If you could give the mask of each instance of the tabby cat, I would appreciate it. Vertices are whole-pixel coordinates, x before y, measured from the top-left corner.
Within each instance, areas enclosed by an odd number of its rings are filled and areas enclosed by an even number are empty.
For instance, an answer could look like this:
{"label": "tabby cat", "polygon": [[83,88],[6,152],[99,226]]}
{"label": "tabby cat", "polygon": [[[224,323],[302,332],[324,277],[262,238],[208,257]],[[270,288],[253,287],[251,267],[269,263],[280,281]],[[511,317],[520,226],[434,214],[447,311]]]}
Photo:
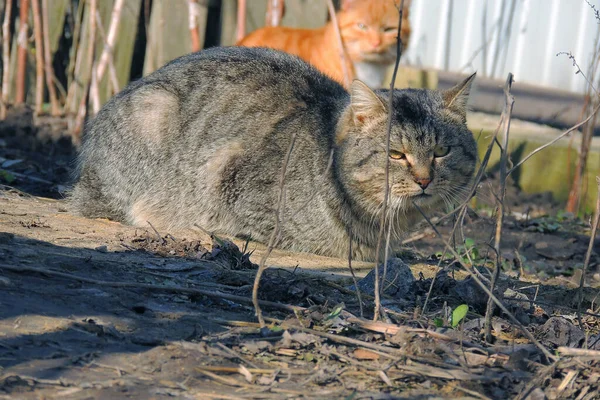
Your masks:
{"label": "tabby cat", "polygon": [[417,89],[373,91],[359,80],[353,81],[349,93],[340,85],[297,57],[273,49],[229,47],[209,49],[179,58],[144,78],[132,83],[109,101],[87,126],[78,160],[79,179],[71,195],[71,203],[86,217],[105,217],[139,226],[153,225],[166,230],[193,227],[195,223],[209,231],[248,237],[266,243],[274,227],[281,171],[292,137],[296,137],[287,168],[279,247],[331,256],[346,257],[351,234],[356,258],[367,260],[374,257],[385,183],[387,106],[389,95],[393,96],[390,164],[390,206],[394,234],[403,232],[421,218],[413,202],[427,212],[458,200],[471,181],[476,162],[476,144],[466,125],[466,103],[473,76],[448,91]]}
{"label": "tabby cat", "polygon": [[[396,58],[396,41],[399,18],[398,5],[400,0],[346,0],[341,2],[341,8],[337,15],[340,31],[348,58],[346,67],[352,78],[358,78],[372,88],[378,88],[382,86],[388,70]],[[318,29],[298,29],[286,27],[265,27],[254,31],[236,44],[242,46],[275,48],[298,56],[310,63],[332,78],[344,84],[343,70],[335,28],[332,21]],[[411,29],[408,17],[410,1],[405,0],[401,34],[402,43],[405,47],[409,41]]]}

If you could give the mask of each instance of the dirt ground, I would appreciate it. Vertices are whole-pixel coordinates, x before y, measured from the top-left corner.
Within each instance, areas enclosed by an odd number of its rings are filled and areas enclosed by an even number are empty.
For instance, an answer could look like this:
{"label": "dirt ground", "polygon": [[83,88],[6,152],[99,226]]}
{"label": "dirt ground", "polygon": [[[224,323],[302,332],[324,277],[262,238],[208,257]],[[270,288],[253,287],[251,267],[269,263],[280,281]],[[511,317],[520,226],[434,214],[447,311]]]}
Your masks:
{"label": "dirt ground", "polygon": [[[271,266],[261,282],[260,296],[269,327],[259,329],[250,299],[257,264],[266,247],[232,238],[212,238],[201,231],[165,232],[130,227],[106,220],[89,220],[71,214],[61,196],[68,184],[75,151],[64,134],[67,125],[62,120],[34,120],[29,112],[18,111],[0,125],[0,398],[131,399],[343,398],[348,399],[518,398],[525,399],[561,398],[600,399],[600,344],[598,244],[594,244],[583,297],[581,319],[577,314],[579,280],[590,234],[589,222],[561,212],[548,194],[526,195],[513,186],[508,193],[509,212],[503,230],[503,271],[497,292],[517,322],[498,309],[492,325],[493,341],[484,341],[481,327],[488,297],[451,257],[443,256],[444,244],[426,223],[406,236],[403,262],[389,274],[410,273],[388,285],[381,301],[388,319],[372,324],[373,303],[369,290],[371,264],[353,262],[362,291],[364,320],[346,260],[275,250],[266,263]],[[476,209],[468,214],[462,233],[467,242],[453,241],[465,264],[477,267],[482,280],[490,276],[494,224],[489,189],[495,182],[493,176],[482,186]],[[439,216],[433,219],[446,241],[453,222]],[[463,303],[469,310],[459,324],[451,321]],[[518,324],[534,337],[528,338]]]}

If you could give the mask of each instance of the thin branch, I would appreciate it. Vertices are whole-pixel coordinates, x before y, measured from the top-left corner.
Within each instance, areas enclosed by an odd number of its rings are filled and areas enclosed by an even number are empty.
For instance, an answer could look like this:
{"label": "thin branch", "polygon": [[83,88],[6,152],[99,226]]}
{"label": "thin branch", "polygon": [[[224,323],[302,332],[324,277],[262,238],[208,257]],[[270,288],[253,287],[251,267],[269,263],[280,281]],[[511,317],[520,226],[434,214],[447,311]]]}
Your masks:
{"label": "thin branch", "polygon": [[511,168],[507,173],[508,176],[515,170],[519,167],[530,158],[534,155],[555,143],[562,138],[576,130],[589,121],[600,109],[600,101],[598,104],[586,119],[576,124],[562,133],[554,139],[547,143],[537,148],[530,153],[526,156],[518,163]]}
{"label": "thin branch", "polygon": [[0,119],[5,119],[6,117],[7,108],[10,90],[10,47],[11,49],[10,23],[12,11],[13,0],[6,0],[4,20],[2,27],[3,41],[2,45],[3,49],[3,68],[2,85],[0,107]]}
{"label": "thin branch", "polygon": [[[401,0],[399,10],[399,20],[397,32],[397,52],[390,88],[388,103],[388,117],[386,141],[385,189],[384,195],[383,208],[381,214],[378,238],[376,247],[375,260],[375,283],[374,287],[375,295],[375,300],[374,321],[378,320],[381,310],[379,271],[378,267],[379,263],[381,246],[385,228],[385,224],[389,195],[389,175],[390,163],[389,159],[390,149],[390,142],[393,114],[393,106],[394,88],[400,60],[402,53],[402,49],[401,30],[403,17],[404,3],[405,0]],[[387,259],[383,261],[387,264]]]}
{"label": "thin branch", "polygon": [[35,101],[35,113],[38,115],[42,113],[44,93],[44,60],[42,23],[41,20],[39,0],[32,0],[32,11],[34,27],[35,52],[36,64],[36,78]]}
{"label": "thin branch", "polygon": [[477,275],[472,272],[461,260],[459,255],[443,237],[437,228],[417,204],[413,202],[413,206],[420,212],[423,217],[432,228],[438,237],[444,244],[446,248],[455,257],[456,261],[461,267],[489,297],[493,299],[494,303],[504,312],[513,323],[517,325],[522,332],[544,355],[544,356],[550,360],[556,360],[556,357],[551,354],[526,328],[504,305],[490,290],[480,279]]}
{"label": "thin branch", "polygon": [[[38,273],[43,275],[57,277],[95,285],[103,287],[122,288],[141,289],[145,290],[175,293],[180,293],[205,296],[213,298],[218,298],[246,304],[252,304],[253,300],[249,298],[226,293],[216,292],[202,289],[182,287],[173,285],[160,285],[132,282],[121,282],[103,281],[47,269],[27,266],[14,266],[6,264],[0,264],[0,269],[11,271],[18,273]],[[284,304],[268,301],[259,300],[259,303],[266,307],[294,312],[297,311],[306,311],[303,307]]]}
{"label": "thin branch", "polygon": [[200,7],[197,0],[188,0],[188,11],[189,27],[192,49],[191,47],[192,52],[197,52],[201,50],[200,36],[198,24],[198,20],[200,12]]}
{"label": "thin branch", "polygon": [[[345,88],[349,88],[351,83],[351,73],[349,67],[348,59],[337,19],[337,15],[334,8],[332,0],[327,0],[327,5],[336,36],[338,46],[338,50],[341,64],[344,84]],[[398,39],[400,36],[398,33]],[[401,25],[401,19],[400,22]]]}
{"label": "thin branch", "polygon": [[114,48],[121,18],[122,8],[125,0],[116,0],[112,9],[110,25],[104,43],[104,47],[96,69],[96,73],[98,82],[102,80],[107,67],[112,63],[113,59]]}
{"label": "thin branch", "polygon": [[29,0],[21,0],[20,3],[19,29],[17,39],[17,62],[16,81],[15,104],[19,105],[24,103],[26,94],[25,89],[27,54],[28,19],[29,5]]}
{"label": "thin branch", "polygon": [[43,38],[44,42],[43,46],[44,50],[44,56],[46,85],[48,89],[49,98],[51,106],[51,116],[57,116],[61,114],[61,112],[54,83],[54,71],[52,65],[52,55],[50,43],[49,24],[49,17],[48,0],[42,0],[42,20]]}
{"label": "thin branch", "polygon": [[[119,90],[119,86],[117,74],[112,53],[111,53],[108,61],[109,77],[111,84],[113,93],[117,93]],[[107,39],[104,29],[99,12],[98,11],[96,15],[97,25],[97,30],[104,43]],[[100,76],[96,79],[100,82],[103,76]]]}
{"label": "thin branch", "polygon": [[361,318],[364,318],[364,312],[361,294],[356,275],[352,266],[352,228],[350,228],[349,240],[348,255],[348,267],[351,273],[356,293],[357,298],[359,303],[360,313]]}
{"label": "thin branch", "polygon": [[89,0],[89,20],[88,51],[87,56],[89,64],[89,81],[82,94],[73,130],[73,134],[75,141],[80,141],[83,126],[87,112],[87,103],[88,97],[91,87],[93,87],[95,74],[93,73],[95,65],[95,60],[96,24],[97,0]]}
{"label": "thin branch", "polygon": [[[501,267],[501,247],[502,229],[504,220],[505,208],[504,201],[506,189],[507,170],[509,159],[509,153],[508,149],[510,125],[514,101],[511,91],[513,80],[513,74],[509,72],[507,78],[504,89],[505,100],[504,111],[504,119],[503,145],[501,149],[500,166],[500,191],[497,203],[495,240],[494,245],[496,259],[495,266],[491,281],[491,292],[495,291],[495,286],[500,275]],[[485,336],[487,341],[490,342],[494,339],[491,334],[492,317],[494,309],[494,303],[490,296],[488,300],[485,321]]]}
{"label": "thin branch", "polygon": [[269,0],[268,2],[265,23],[266,26],[276,27],[280,25],[283,17],[285,5],[284,4],[284,0]]}
{"label": "thin branch", "polygon": [[245,37],[246,33],[246,9],[247,7],[246,0],[238,0],[237,15],[236,39],[236,43],[240,41]]}
{"label": "thin branch", "polygon": [[595,218],[594,219],[589,243],[585,258],[581,276],[580,281],[578,293],[578,302],[577,313],[579,325],[583,330],[583,326],[581,316],[581,312],[582,304],[584,296],[584,291],[585,275],[589,266],[590,261],[598,228],[599,223],[600,219],[600,177],[596,176],[596,182],[598,187]]}
{"label": "thin branch", "polygon": [[269,240],[267,249],[261,258],[253,286],[252,298],[257,318],[262,328],[266,325],[263,317],[258,298],[258,292],[260,284],[260,280],[264,272],[267,268],[266,263],[267,259],[275,246],[280,233],[281,217],[281,212],[285,194],[285,177],[290,158],[293,150],[297,135],[297,131],[294,131],[287,152],[283,161],[279,185],[279,192],[275,216],[275,226]]}

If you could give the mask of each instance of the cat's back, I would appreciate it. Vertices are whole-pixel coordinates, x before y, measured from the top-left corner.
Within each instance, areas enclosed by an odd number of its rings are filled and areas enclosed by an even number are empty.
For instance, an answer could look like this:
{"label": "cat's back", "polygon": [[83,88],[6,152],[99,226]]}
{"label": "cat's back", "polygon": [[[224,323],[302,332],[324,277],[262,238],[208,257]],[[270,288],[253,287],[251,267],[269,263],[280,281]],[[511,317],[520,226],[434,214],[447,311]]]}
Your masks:
{"label": "cat's back", "polygon": [[[151,132],[167,137],[189,135],[185,128],[194,123],[213,123],[216,118],[223,129],[230,125],[239,125],[239,121],[244,118],[255,119],[265,115],[275,120],[286,115],[286,111],[297,112],[303,109],[306,115],[322,113],[325,118],[347,100],[349,95],[342,86],[299,58],[277,50],[265,48],[222,47],[208,49],[178,58],[151,74],[131,84],[107,103],[98,115],[87,133],[87,142],[96,136],[108,141],[111,131],[117,136],[112,140],[123,141],[123,132],[150,132],[150,134],[132,135],[131,139],[152,142],[155,138]],[[114,129],[114,125],[130,125],[130,129]],[[201,129],[209,134],[209,130]]]}

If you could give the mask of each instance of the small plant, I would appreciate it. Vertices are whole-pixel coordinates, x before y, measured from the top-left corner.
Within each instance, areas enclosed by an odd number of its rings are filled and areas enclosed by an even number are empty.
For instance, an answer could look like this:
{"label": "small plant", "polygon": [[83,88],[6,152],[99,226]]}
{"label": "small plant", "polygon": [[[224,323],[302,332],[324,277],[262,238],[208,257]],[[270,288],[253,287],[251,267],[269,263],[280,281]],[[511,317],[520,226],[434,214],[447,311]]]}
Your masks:
{"label": "small plant", "polygon": [[[452,312],[450,319],[450,326],[452,329],[456,329],[461,321],[465,318],[468,312],[469,307],[467,304],[463,304],[456,307]],[[445,324],[443,318],[438,317],[433,320],[434,325],[439,328],[443,327]]]}

